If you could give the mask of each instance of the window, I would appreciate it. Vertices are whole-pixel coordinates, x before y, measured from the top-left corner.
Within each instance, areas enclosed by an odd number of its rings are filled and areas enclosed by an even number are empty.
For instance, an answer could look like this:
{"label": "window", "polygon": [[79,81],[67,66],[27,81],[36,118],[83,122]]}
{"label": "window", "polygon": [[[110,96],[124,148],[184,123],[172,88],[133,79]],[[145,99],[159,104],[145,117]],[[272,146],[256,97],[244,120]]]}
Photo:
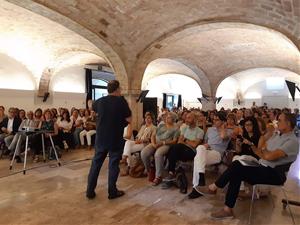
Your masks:
{"label": "window", "polygon": [[167,99],[166,106],[167,108],[172,109],[174,104],[174,96],[172,95],[167,95]]}
{"label": "window", "polygon": [[92,94],[93,100],[96,100],[102,97],[107,95],[108,94],[107,89],[107,81],[99,79],[92,79]]}

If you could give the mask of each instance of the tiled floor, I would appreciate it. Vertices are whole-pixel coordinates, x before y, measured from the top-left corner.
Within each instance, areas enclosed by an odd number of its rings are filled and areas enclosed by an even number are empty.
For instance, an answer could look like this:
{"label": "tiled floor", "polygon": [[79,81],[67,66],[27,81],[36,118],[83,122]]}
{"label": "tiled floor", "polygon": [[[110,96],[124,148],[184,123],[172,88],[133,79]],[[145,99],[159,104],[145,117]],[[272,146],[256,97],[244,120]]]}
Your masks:
{"label": "tiled floor", "polygon": [[[202,197],[191,201],[184,195],[179,193],[178,189],[163,190],[159,187],[152,187],[145,178],[139,178],[121,177],[118,183],[120,188],[126,191],[126,195],[120,199],[112,200],[107,200],[107,163],[100,174],[100,186],[98,186],[96,199],[90,201],[85,198],[85,192],[87,176],[91,161],[89,160],[78,161],[78,159],[87,159],[92,157],[93,151],[77,150],[64,154],[62,158],[63,167],[55,167],[55,161],[35,164],[29,163],[27,167],[44,166],[27,171],[26,176],[21,173],[10,176],[6,176],[23,167],[19,164],[11,173],[9,169],[9,161],[5,159],[0,159],[0,197],[0,224],[117,224],[247,224],[249,209],[249,200],[238,201],[235,210],[236,218],[232,220],[214,221],[209,218],[210,212],[223,205],[224,194],[221,193],[214,197]],[[281,200],[282,194],[279,189],[272,189],[272,195],[275,201],[275,208],[272,207],[272,202],[270,197],[256,201],[253,218],[253,224],[292,224],[287,210],[282,210]],[[292,165],[286,187],[290,198],[300,201],[300,159]],[[300,225],[300,207],[291,206],[296,219],[296,223]],[[213,181],[216,176],[213,172],[208,174],[209,181]]]}

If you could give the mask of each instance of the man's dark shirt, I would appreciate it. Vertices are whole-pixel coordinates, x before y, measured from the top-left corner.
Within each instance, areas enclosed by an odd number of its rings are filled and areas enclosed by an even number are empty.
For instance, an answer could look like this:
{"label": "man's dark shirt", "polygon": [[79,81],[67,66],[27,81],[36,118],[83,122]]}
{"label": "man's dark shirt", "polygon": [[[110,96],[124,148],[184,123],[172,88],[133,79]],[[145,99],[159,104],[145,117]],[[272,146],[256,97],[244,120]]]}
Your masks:
{"label": "man's dark shirt", "polygon": [[116,96],[108,95],[97,100],[93,105],[93,110],[97,113],[96,128],[96,145],[100,147],[105,148],[110,151],[118,151],[123,149],[124,140],[123,139],[124,128],[126,127],[128,123],[125,119],[131,116],[131,111],[125,98],[121,96]]}

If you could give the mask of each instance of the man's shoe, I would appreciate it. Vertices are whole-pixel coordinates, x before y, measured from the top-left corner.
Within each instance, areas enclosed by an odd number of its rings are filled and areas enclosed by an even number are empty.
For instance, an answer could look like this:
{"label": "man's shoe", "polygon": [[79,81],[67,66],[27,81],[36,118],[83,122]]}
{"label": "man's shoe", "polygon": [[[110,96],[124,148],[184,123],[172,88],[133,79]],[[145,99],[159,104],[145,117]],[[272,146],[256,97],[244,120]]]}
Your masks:
{"label": "man's shoe", "polygon": [[214,191],[210,190],[208,186],[199,186],[195,187],[195,189],[197,192],[202,194],[203,195],[215,195],[217,192],[217,190]]}
{"label": "man's shoe", "polygon": [[176,181],[176,178],[174,174],[169,174],[167,177],[163,178],[164,183],[165,182],[169,182]]}
{"label": "man's shoe", "polygon": [[204,196],[202,194],[198,192],[194,187],[192,190],[192,191],[188,196],[189,199],[195,199],[199,197]]}
{"label": "man's shoe", "polygon": [[222,209],[219,211],[215,212],[211,214],[211,218],[217,220],[227,219],[231,219],[235,217],[234,216],[233,212],[228,212],[223,209]]}
{"label": "man's shoe", "polygon": [[86,196],[89,200],[95,199],[94,198],[96,197],[96,193],[95,192],[89,193],[87,191]]}
{"label": "man's shoe", "polygon": [[162,185],[161,186],[162,189],[167,189],[171,188],[174,184],[174,182],[172,181],[163,181]]}
{"label": "man's shoe", "polygon": [[22,163],[21,157],[19,156],[15,156],[16,163]]}
{"label": "man's shoe", "polygon": [[117,192],[113,194],[109,194],[108,199],[111,199],[109,200],[113,199],[118,198],[126,194],[124,193],[126,192],[119,190],[117,190]]}

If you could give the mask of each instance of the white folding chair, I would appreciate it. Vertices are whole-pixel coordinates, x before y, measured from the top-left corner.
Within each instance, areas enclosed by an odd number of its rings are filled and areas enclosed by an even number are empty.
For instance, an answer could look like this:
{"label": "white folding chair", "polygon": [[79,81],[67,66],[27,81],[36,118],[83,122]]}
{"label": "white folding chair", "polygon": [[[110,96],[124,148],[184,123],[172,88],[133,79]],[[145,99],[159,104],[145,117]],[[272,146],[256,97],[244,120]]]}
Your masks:
{"label": "white folding chair", "polygon": [[[287,206],[294,225],[296,224],[294,218],[293,214],[291,210],[289,202],[287,196],[286,192],[283,185],[273,185],[259,184],[255,184],[257,185],[253,185],[252,196],[251,200],[249,216],[248,220],[248,224],[251,224],[252,212],[254,202],[257,188],[260,186],[269,187],[276,187],[281,189],[283,193],[286,200],[286,206]],[[275,206],[275,204],[272,196],[271,195],[273,206],[274,208]]]}

